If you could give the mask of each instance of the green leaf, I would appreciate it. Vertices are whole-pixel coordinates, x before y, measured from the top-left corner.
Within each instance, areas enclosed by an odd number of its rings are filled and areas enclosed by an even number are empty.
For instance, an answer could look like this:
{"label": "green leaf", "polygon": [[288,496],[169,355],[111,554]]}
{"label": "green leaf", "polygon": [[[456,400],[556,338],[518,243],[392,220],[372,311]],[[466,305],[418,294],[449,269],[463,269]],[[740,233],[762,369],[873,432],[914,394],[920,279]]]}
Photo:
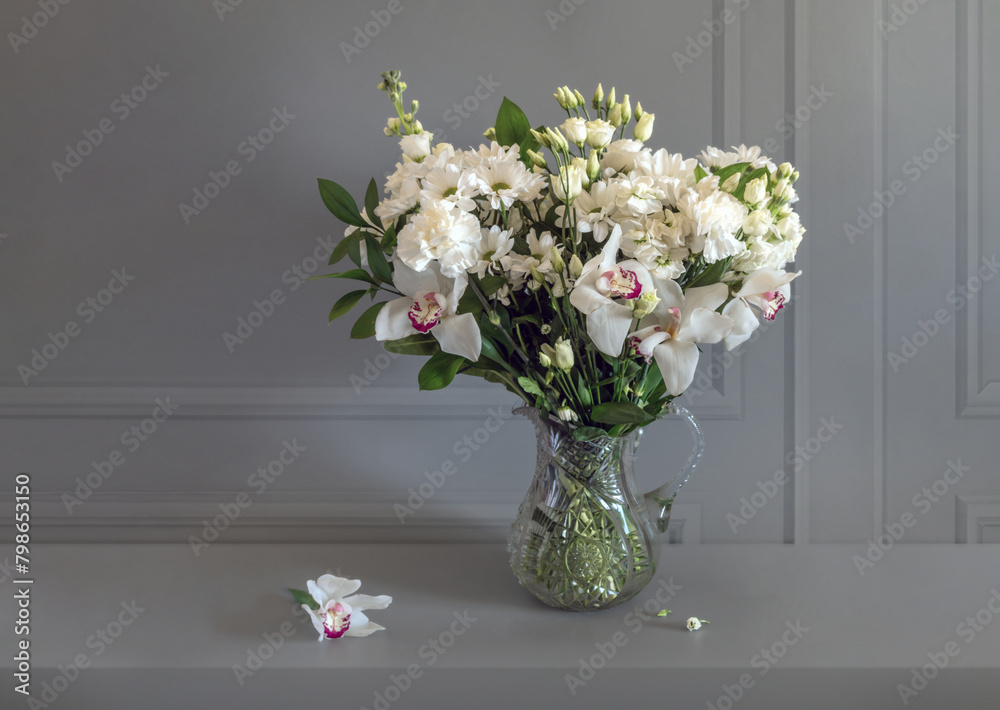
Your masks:
{"label": "green leaf", "polygon": [[600,428],[585,426],[581,426],[574,429],[572,436],[575,441],[590,441],[607,435],[608,432]]}
{"label": "green leaf", "polygon": [[347,224],[360,227],[366,226],[366,222],[362,218],[354,200],[346,190],[335,182],[323,179],[318,180],[320,193],[324,203],[331,212],[339,219]]}
{"label": "green leaf", "polygon": [[392,273],[381,247],[373,235],[365,234],[366,253],[370,267],[374,276],[380,281],[384,283],[392,283]]}
{"label": "green leaf", "polygon": [[319,605],[313,597],[306,591],[294,589],[289,589],[289,591],[297,603],[305,605],[314,610],[319,610]]}
{"label": "green leaf", "polygon": [[592,394],[581,372],[577,372],[577,394],[581,404],[585,407],[591,407],[593,404],[593,399]]}
{"label": "green leaf", "polygon": [[385,231],[384,235],[381,242],[381,246],[384,253],[388,254],[396,247],[397,241],[397,234],[395,225],[390,225]]}
{"label": "green leaf", "polygon": [[719,282],[727,271],[732,260],[731,257],[712,263],[708,268],[701,273],[687,285],[688,289],[698,286],[709,286]]}
{"label": "green leaf", "polygon": [[418,375],[419,390],[437,390],[445,387],[452,382],[458,371],[466,361],[463,357],[441,351],[433,355],[421,369]]}
{"label": "green leaf", "polygon": [[496,363],[511,374],[516,374],[514,369],[500,353],[494,343],[488,337],[482,337],[481,362],[483,357]]}
{"label": "green leaf", "polygon": [[350,336],[353,339],[363,339],[375,336],[375,321],[381,309],[385,306],[387,302],[379,302],[369,308],[361,315],[352,328]]}
{"label": "green leaf", "polygon": [[530,136],[530,123],[521,109],[515,104],[505,97],[499,110],[495,126],[497,141],[500,145],[507,147],[523,141],[525,136]]}
{"label": "green leaf", "polygon": [[507,282],[506,276],[501,275],[491,275],[480,279],[481,289],[485,297],[489,297],[493,295],[503,287]]}
{"label": "green leaf", "polygon": [[643,425],[650,423],[655,420],[646,412],[636,405],[630,402],[613,402],[597,405],[592,409],[592,420],[602,423],[616,425],[630,424]]}
{"label": "green leaf", "polygon": [[375,210],[379,203],[379,194],[378,187],[373,177],[367,188],[365,199],[365,208],[368,215],[371,219],[376,219]]}
{"label": "green leaf", "polygon": [[331,254],[328,265],[333,265],[339,263],[347,254],[352,241],[356,242],[361,239],[361,232],[355,232],[346,236],[336,245]]}
{"label": "green leaf", "polygon": [[348,293],[343,296],[335,303],[330,312],[329,317],[329,323],[349,312],[368,292],[367,290],[356,290]]}
{"label": "green leaf", "polygon": [[436,340],[432,335],[426,334],[415,334],[401,339],[385,341],[383,344],[384,348],[387,352],[406,355],[414,355],[429,356],[433,355],[439,351],[439,347]]}
{"label": "green leaf", "polygon": [[658,365],[653,364],[649,369],[643,382],[641,392],[646,399],[650,399],[650,394],[654,392],[659,385],[663,382],[662,373]]}
{"label": "green leaf", "polygon": [[348,253],[352,262],[358,267],[362,267],[362,263],[360,247],[364,235],[360,231],[357,235],[357,239],[352,239],[348,246]]}
{"label": "green leaf", "polygon": [[699,163],[696,167],[694,171],[695,177],[696,177],[696,181],[700,181],[709,175]]}
{"label": "green leaf", "polygon": [[721,169],[714,174],[719,177],[720,185],[733,175],[738,173],[742,173],[750,164],[749,162],[744,162],[742,163],[736,163]]}
{"label": "green leaf", "polygon": [[517,378],[518,383],[525,392],[540,396],[545,396],[539,385],[533,379],[523,376]]}
{"label": "green leaf", "polygon": [[329,278],[343,278],[364,281],[373,285],[377,285],[369,273],[361,269],[353,269],[347,271],[330,274],[326,274],[309,277],[307,280],[315,280]]}

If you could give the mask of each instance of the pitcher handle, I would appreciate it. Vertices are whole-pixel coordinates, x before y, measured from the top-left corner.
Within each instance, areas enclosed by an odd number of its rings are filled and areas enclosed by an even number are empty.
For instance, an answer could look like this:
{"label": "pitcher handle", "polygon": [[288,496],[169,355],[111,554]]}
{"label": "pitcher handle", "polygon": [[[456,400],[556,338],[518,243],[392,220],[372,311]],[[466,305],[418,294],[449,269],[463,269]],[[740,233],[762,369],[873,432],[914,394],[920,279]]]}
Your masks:
{"label": "pitcher handle", "polygon": [[668,413],[678,416],[687,422],[694,442],[694,447],[684,467],[677,476],[665,484],[645,494],[644,499],[649,520],[655,531],[661,533],[666,533],[668,527],[671,509],[678,491],[687,481],[702,456],[704,443],[702,429],[692,413],[687,408],[675,403],[671,403],[668,408]]}

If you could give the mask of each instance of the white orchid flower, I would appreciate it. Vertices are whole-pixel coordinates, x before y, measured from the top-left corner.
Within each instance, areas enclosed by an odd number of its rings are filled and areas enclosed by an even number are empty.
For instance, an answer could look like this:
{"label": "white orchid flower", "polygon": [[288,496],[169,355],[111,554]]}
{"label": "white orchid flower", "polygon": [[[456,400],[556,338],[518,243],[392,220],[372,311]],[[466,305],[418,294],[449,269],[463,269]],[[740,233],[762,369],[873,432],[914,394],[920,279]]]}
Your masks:
{"label": "white orchid flower", "polygon": [[790,296],[790,282],[803,272],[800,271],[794,274],[770,268],[762,268],[747,275],[735,297],[723,310],[723,314],[733,319],[735,327],[725,340],[727,350],[731,350],[746,341],[759,326],[758,317],[751,307],[757,307],[766,319],[772,320]]}
{"label": "white orchid flower", "polygon": [[319,606],[318,611],[303,603],[302,608],[308,612],[315,628],[319,633],[319,640],[339,638],[343,636],[364,637],[385,628],[369,620],[363,611],[371,609],[384,609],[393,601],[391,596],[372,596],[361,594],[354,594],[361,586],[360,580],[352,580],[326,574],[315,580],[308,580],[307,590]]}
{"label": "white orchid flower", "polygon": [[682,394],[693,381],[699,358],[697,343],[718,343],[734,328],[734,320],[715,311],[728,299],[728,287],[720,282],[708,287],[691,288],[685,294],[675,281],[655,279],[656,292],[660,300],[653,312],[639,324],[643,327],[632,335],[629,342],[635,352],[650,361],[654,358],[661,371],[668,393],[675,396]]}
{"label": "white orchid flower", "polygon": [[482,344],[481,335],[476,319],[471,313],[457,315],[459,301],[467,285],[465,274],[454,280],[441,275],[436,263],[432,263],[423,271],[416,271],[397,261],[394,275],[395,287],[406,296],[387,303],[378,314],[375,325],[375,333],[377,341],[394,340],[420,333],[432,333],[443,351],[464,357],[474,362],[480,358]]}
{"label": "white orchid flower", "polygon": [[622,239],[622,228],[616,225],[600,253],[585,264],[582,272],[570,296],[570,303],[587,316],[587,330],[596,347],[603,353],[616,357],[621,354],[622,347],[631,327],[633,319],[632,307],[618,301],[638,299],[644,291],[648,292],[653,289],[653,281],[647,269],[638,261],[630,260],[616,263]]}

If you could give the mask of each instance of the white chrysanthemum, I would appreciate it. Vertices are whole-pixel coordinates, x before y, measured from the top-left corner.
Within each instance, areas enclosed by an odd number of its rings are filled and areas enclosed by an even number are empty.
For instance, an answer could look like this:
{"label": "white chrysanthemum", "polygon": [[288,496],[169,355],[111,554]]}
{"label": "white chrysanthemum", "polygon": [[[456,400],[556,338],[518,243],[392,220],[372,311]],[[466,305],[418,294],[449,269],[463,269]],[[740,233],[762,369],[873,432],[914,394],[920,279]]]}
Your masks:
{"label": "white chrysanthemum", "polygon": [[663,190],[658,186],[653,178],[641,175],[637,172],[632,172],[627,177],[619,178],[611,183],[616,190],[616,204],[623,213],[636,217],[643,217],[663,210],[662,200],[665,196]]}
{"label": "white chrysanthemum", "polygon": [[514,253],[510,253],[510,271],[515,274],[522,274],[526,280],[531,275],[532,269],[542,274],[548,275],[555,271],[551,261],[551,255],[553,248],[561,254],[563,250],[562,245],[558,245],[550,232],[544,232],[540,235],[536,235],[535,231],[531,230],[527,235],[527,241],[530,254],[522,255]]}
{"label": "white chrysanthemum", "polygon": [[658,179],[668,178],[676,181],[683,187],[692,187],[696,181],[694,173],[699,161],[695,159],[686,159],[680,154],[671,154],[663,148],[649,155],[641,154],[636,162],[635,171],[640,174]]}
{"label": "white chrysanthemum", "polygon": [[749,162],[752,168],[757,169],[765,166],[771,174],[776,173],[777,167],[767,156],[762,154],[762,150],[760,146],[752,146],[748,147],[742,144],[738,147],[732,147],[735,152],[735,163]]}
{"label": "white chrysanthemum", "polygon": [[651,152],[642,142],[629,139],[621,139],[610,144],[602,156],[600,163],[603,170],[611,169],[614,173],[634,171],[638,162],[645,159]]}
{"label": "white chrysanthemum", "polygon": [[706,262],[711,263],[739,254],[747,248],[736,236],[748,214],[747,208],[738,200],[731,195],[721,191],[714,191],[701,198],[698,193],[691,191],[679,205],[684,216],[692,227],[688,245],[693,253],[702,253]]}
{"label": "white chrysanthemum", "polygon": [[488,229],[481,229],[481,240],[479,246],[478,262],[470,270],[482,278],[488,274],[501,274],[510,269],[511,263],[510,255],[514,242],[511,231],[502,229],[498,226],[493,226]]}
{"label": "white chrysanthemum", "polygon": [[478,195],[478,181],[474,173],[470,170],[463,170],[460,166],[452,164],[446,164],[442,167],[433,168],[423,179],[420,197],[422,202],[438,200],[454,204],[464,211],[471,212],[476,208],[476,203],[472,198]]}
{"label": "white chrysanthemum", "polygon": [[598,181],[593,183],[589,191],[582,191],[573,204],[577,214],[577,222],[578,230],[582,233],[591,232],[597,244],[604,242],[608,236],[613,225],[611,218],[617,211],[616,199],[617,195],[617,189],[607,183]]}
{"label": "white chrysanthemum", "polygon": [[424,271],[433,260],[439,262],[442,274],[450,278],[457,278],[477,263],[479,255],[479,245],[482,237],[479,222],[470,214],[447,202],[435,201],[422,204],[422,209],[398,234],[397,255],[408,266],[418,272]]}
{"label": "white chrysanthemum", "polygon": [[538,198],[546,183],[542,177],[527,170],[519,160],[503,159],[488,157],[476,169],[475,174],[479,182],[479,190],[482,195],[488,198],[493,209],[498,210],[502,204],[505,209],[509,209],[514,201],[531,201]]}

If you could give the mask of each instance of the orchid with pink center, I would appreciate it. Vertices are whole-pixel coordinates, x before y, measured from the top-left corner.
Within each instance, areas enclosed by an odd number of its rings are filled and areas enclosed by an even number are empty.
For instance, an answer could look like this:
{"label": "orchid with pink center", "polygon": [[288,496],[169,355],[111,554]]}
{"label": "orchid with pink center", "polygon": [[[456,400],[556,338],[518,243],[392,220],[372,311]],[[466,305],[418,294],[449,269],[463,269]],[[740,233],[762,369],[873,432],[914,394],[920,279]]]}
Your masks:
{"label": "orchid with pink center", "polygon": [[587,316],[587,331],[598,350],[613,357],[619,356],[633,321],[633,310],[631,306],[620,302],[620,300],[631,301],[640,297],[641,293],[652,291],[653,281],[647,269],[639,261],[631,260],[616,263],[622,239],[621,225],[616,225],[603,247],[602,252],[586,263],[570,295],[570,303]]}
{"label": "orchid with pink center", "polygon": [[718,343],[733,329],[733,319],[715,312],[728,298],[728,287],[720,283],[705,287],[693,288],[684,293],[675,281],[662,279],[654,279],[660,303],[640,324],[641,328],[633,334],[630,342],[635,353],[647,359],[655,359],[669,394],[679,397],[693,380],[699,357],[698,343]]}
{"label": "orchid with pink center", "polygon": [[429,332],[437,339],[442,351],[464,357],[474,362],[480,358],[482,344],[481,333],[475,318],[471,313],[457,314],[459,300],[464,292],[467,284],[465,274],[454,280],[442,275],[437,264],[432,263],[423,271],[416,271],[397,261],[394,276],[395,286],[405,297],[388,302],[380,311],[375,321],[375,336],[378,341],[395,340],[416,334],[425,334]]}
{"label": "orchid with pink center", "polygon": [[803,272],[790,273],[770,268],[764,268],[753,272],[744,279],[741,288],[736,292],[735,297],[723,310],[723,314],[733,319],[735,325],[732,331],[726,338],[726,350],[731,350],[746,341],[759,326],[759,320],[751,306],[760,310],[764,318],[772,321],[790,296],[790,282]]}
{"label": "orchid with pink center", "polygon": [[380,625],[370,621],[362,611],[372,609],[385,609],[392,601],[392,597],[384,595],[380,596],[371,596],[355,593],[361,586],[360,580],[352,580],[327,574],[316,580],[308,580],[307,589],[319,608],[315,609],[303,603],[302,608],[309,614],[314,626],[319,633],[319,640],[340,638],[344,636],[363,637],[385,628]]}

